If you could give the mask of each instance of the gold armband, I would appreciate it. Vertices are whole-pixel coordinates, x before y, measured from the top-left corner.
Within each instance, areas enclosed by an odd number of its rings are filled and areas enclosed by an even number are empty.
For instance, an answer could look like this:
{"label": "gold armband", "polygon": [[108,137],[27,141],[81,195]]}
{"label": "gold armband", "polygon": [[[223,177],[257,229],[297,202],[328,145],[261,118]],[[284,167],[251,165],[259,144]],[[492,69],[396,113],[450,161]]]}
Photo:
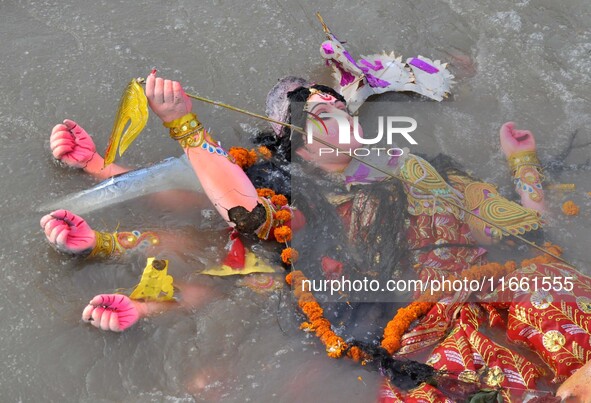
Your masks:
{"label": "gold armband", "polygon": [[541,164],[539,160],[535,151],[524,151],[522,152],[515,153],[508,157],[508,163],[511,170],[513,174],[522,166],[527,165],[536,167],[541,168]]}
{"label": "gold armband", "polygon": [[94,231],[96,239],[96,244],[91,252],[88,257],[91,258],[107,258],[121,255],[123,253],[123,249],[117,240],[116,233],[108,233],[104,232]]}
{"label": "gold armband", "polygon": [[160,243],[160,239],[156,233],[149,231],[143,233],[138,231],[109,233],[105,232],[94,231],[96,242],[95,246],[88,256],[88,258],[108,258],[121,256],[127,251],[138,249],[143,250]]}
{"label": "gold armband", "polygon": [[523,151],[512,155],[509,157],[508,162],[513,175],[513,180],[517,191],[521,191],[526,193],[533,202],[541,202],[543,197],[542,183],[544,179],[544,176],[541,171],[541,164],[537,156],[535,151]]}

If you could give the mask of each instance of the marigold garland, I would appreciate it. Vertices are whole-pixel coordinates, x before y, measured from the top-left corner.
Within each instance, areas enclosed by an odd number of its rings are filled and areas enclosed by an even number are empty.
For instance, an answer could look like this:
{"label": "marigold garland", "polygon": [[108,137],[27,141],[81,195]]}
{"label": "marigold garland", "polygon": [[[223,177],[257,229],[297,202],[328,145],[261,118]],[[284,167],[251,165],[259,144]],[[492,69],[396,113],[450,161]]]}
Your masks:
{"label": "marigold garland", "polygon": [[244,148],[240,147],[231,147],[228,152],[234,159],[236,164],[240,166],[242,169],[246,169],[253,165],[256,162],[257,156],[256,152],[253,150],[248,150]]}
{"label": "marigold garland", "polygon": [[257,188],[257,193],[259,197],[270,198],[275,195],[275,193],[272,189],[266,188]]}
{"label": "marigold garland", "polygon": [[298,305],[309,320],[299,327],[303,330],[309,332],[314,332],[325,346],[328,356],[332,358],[340,358],[344,354],[356,361],[359,361],[368,358],[362,350],[356,346],[348,346],[345,342],[343,338],[337,335],[332,331],[331,324],[323,315],[323,310],[315,299],[312,293],[308,290],[304,290],[303,283],[306,278],[301,271],[293,271],[286,276],[286,282],[292,286],[295,295],[298,300]]}
{"label": "marigold garland", "polygon": [[287,264],[292,264],[296,262],[299,256],[299,253],[295,249],[291,247],[287,247],[282,251],[281,256],[282,261]]}
{"label": "marigold garland", "polygon": [[280,194],[277,194],[271,197],[271,202],[277,206],[280,207],[282,207],[288,204],[288,200],[285,196]]}
{"label": "marigold garland", "polygon": [[562,210],[565,215],[571,216],[575,216],[579,214],[580,210],[579,206],[575,204],[572,200],[567,200],[569,201],[564,202],[562,206]]}
{"label": "marigold garland", "polygon": [[283,243],[288,242],[292,239],[292,233],[291,229],[287,226],[285,225],[281,225],[283,226],[276,227],[274,230],[274,234],[275,238],[279,243]]}
{"label": "marigold garland", "polygon": [[263,158],[268,159],[272,157],[272,152],[265,146],[259,146],[257,149],[257,151]]}
{"label": "marigold garland", "polygon": [[290,212],[286,210],[278,210],[274,215],[274,219],[282,224],[291,220],[291,216],[292,217]]}

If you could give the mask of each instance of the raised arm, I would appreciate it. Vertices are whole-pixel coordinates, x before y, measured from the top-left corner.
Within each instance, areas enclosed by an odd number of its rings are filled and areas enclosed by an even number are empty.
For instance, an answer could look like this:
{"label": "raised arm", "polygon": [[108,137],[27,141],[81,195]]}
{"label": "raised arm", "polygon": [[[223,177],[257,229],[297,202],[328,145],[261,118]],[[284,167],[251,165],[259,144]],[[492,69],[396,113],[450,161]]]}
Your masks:
{"label": "raised arm", "polygon": [[237,206],[241,206],[251,211],[257,204],[258,195],[255,188],[242,169],[234,163],[225,151],[213,140],[208,132],[203,128],[196,115],[192,113],[192,103],[178,82],[164,79],[157,77],[152,73],[146,79],[146,94],[150,106],[154,113],[160,117],[166,127],[170,129],[171,137],[179,142],[186,154],[207,195],[223,218],[229,223],[228,210]]}
{"label": "raised arm", "polygon": [[545,207],[544,193],[542,185],[543,177],[541,173],[541,164],[537,157],[537,149],[535,139],[530,130],[516,130],[514,122],[508,122],[503,124],[500,130],[500,140],[502,149],[506,157],[513,176],[516,191],[520,196],[522,206],[538,211],[542,215]]}

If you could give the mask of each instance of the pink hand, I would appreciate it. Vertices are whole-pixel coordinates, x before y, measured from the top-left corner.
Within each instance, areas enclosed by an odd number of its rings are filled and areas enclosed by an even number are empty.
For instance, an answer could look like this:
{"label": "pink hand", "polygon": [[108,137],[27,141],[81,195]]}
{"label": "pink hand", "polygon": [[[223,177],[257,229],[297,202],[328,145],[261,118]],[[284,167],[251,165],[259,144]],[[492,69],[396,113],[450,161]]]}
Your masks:
{"label": "pink hand", "polygon": [[518,152],[527,151],[536,151],[536,143],[533,134],[528,130],[520,130],[514,129],[514,122],[507,122],[500,128],[500,140],[502,149],[506,157]]}
{"label": "pink hand", "polygon": [[96,148],[92,139],[84,129],[71,120],[65,119],[63,123],[55,126],[52,131],[50,138],[50,146],[54,157],[71,167],[78,168],[84,168],[96,153]]}
{"label": "pink hand", "polygon": [[176,81],[167,80],[157,77],[155,71],[147,76],[145,90],[149,105],[156,115],[160,117],[163,122],[170,122],[183,116],[192,111],[192,104],[191,100],[185,93],[180,83]]}
{"label": "pink hand", "polygon": [[126,296],[118,294],[102,294],[94,297],[85,308],[82,315],[82,320],[90,323],[94,326],[103,330],[108,330],[116,332],[120,332],[125,330],[137,322],[140,317],[140,313],[137,308],[136,303]]}
{"label": "pink hand", "polygon": [[81,254],[93,249],[96,244],[95,233],[86,222],[84,219],[66,210],[58,210],[41,218],[40,224],[45,233],[47,239],[58,251],[73,254]]}

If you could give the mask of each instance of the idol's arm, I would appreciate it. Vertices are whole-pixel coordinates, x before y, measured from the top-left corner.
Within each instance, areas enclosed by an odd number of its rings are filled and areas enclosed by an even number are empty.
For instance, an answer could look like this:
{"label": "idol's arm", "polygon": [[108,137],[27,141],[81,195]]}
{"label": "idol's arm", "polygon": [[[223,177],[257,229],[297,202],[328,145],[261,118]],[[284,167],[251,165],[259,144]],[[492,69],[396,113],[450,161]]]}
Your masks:
{"label": "idol's arm", "polygon": [[543,178],[541,171],[541,164],[537,157],[537,149],[535,139],[530,130],[516,130],[513,122],[507,122],[500,128],[500,140],[502,149],[508,161],[509,167],[512,173],[516,191],[519,194],[522,206],[535,210],[541,214],[544,214],[545,204],[544,193],[542,184]]}
{"label": "idol's arm", "polygon": [[82,127],[72,120],[65,119],[63,123],[55,126],[52,131],[50,138],[50,146],[53,156],[59,161],[68,166],[75,168],[79,168],[101,180],[109,178],[115,175],[129,171],[130,169],[114,164],[104,167],[104,159],[98,154],[93,140],[89,134]]}
{"label": "idol's arm", "polygon": [[126,231],[104,232],[93,230],[83,218],[66,210],[57,210],[42,217],[40,224],[49,243],[58,251],[71,255],[98,259],[119,258],[131,253],[136,252],[153,256],[161,251],[183,251],[196,249],[198,246],[195,240],[177,233],[162,231]]}
{"label": "idol's arm", "polygon": [[82,317],[83,321],[90,323],[94,326],[103,330],[119,332],[123,331],[135,324],[139,319],[160,314],[173,309],[182,308],[188,310],[201,308],[222,295],[222,293],[210,286],[199,284],[175,283],[175,287],[179,292],[180,300],[166,302],[134,300],[125,295],[119,294],[101,294],[94,297],[83,310]]}
{"label": "idol's arm", "polygon": [[166,127],[170,129],[170,134],[173,139],[178,140],[185,152],[207,195],[223,218],[230,223],[227,210],[240,205],[250,211],[256,207],[258,196],[255,188],[242,169],[228,158],[227,154],[219,145],[215,143],[197,119],[196,115],[192,114],[192,103],[183,90],[180,83],[157,78],[153,72],[146,78],[146,94],[150,107],[163,121]]}

